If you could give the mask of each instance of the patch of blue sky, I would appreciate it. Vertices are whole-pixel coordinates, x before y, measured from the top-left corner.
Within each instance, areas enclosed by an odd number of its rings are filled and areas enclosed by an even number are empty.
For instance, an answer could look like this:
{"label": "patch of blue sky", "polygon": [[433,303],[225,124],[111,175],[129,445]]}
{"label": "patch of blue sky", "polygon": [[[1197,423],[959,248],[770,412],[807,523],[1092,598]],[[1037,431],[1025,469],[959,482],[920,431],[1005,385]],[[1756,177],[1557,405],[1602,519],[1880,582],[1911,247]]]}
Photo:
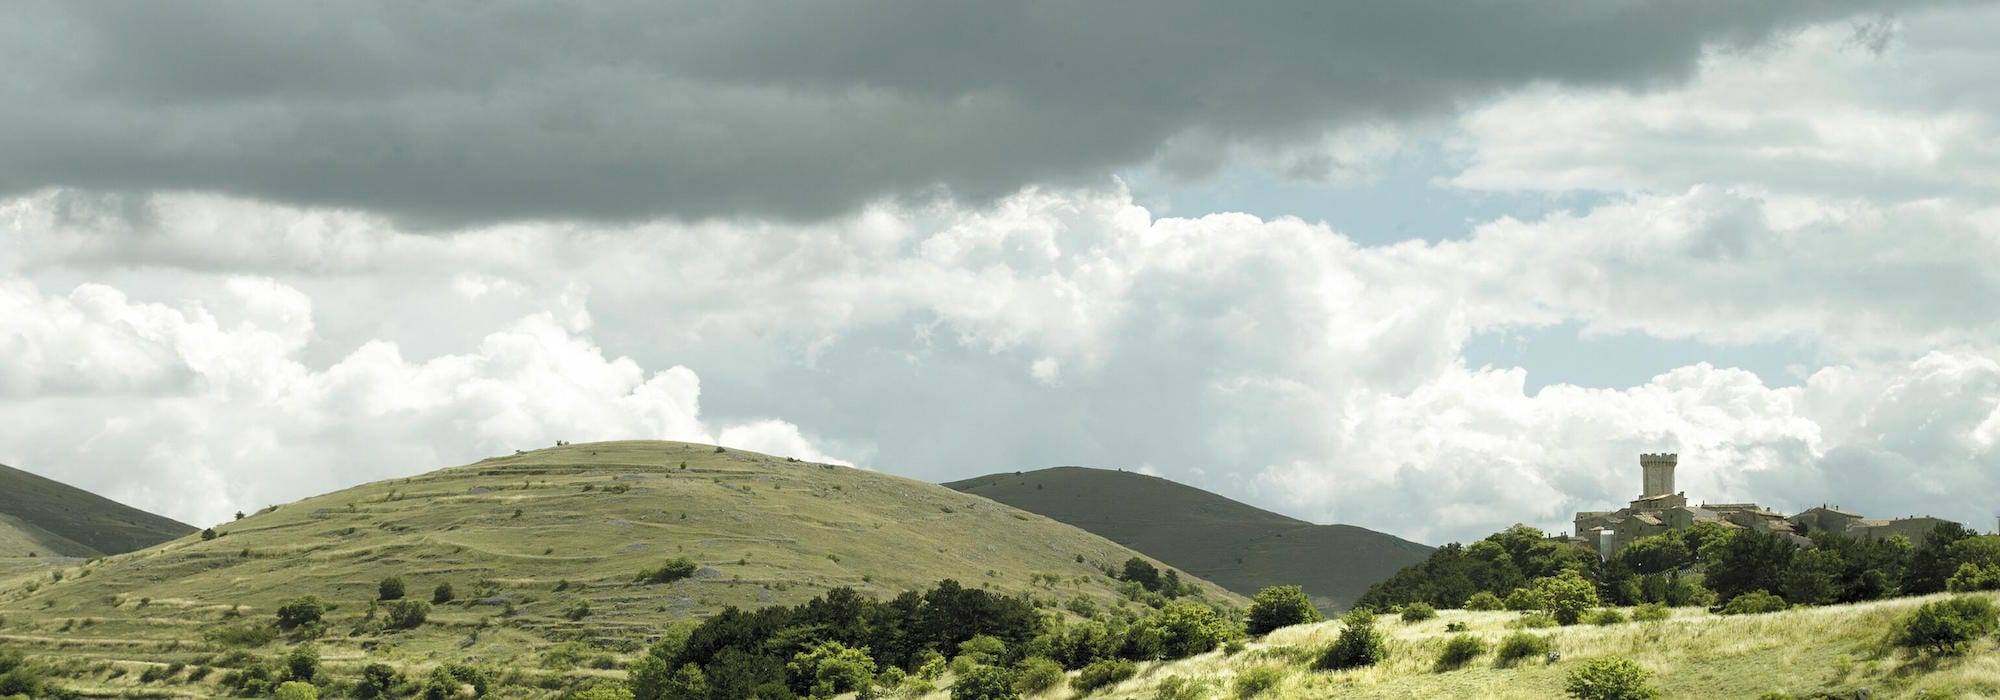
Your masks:
{"label": "patch of blue sky", "polygon": [[1218,212],[1243,212],[1268,220],[1289,216],[1324,224],[1364,245],[1381,245],[1416,239],[1432,242],[1465,238],[1478,224],[1505,217],[1531,221],[1559,211],[1584,212],[1606,200],[1604,193],[1583,191],[1558,193],[1473,191],[1454,187],[1447,180],[1461,169],[1450,152],[1439,144],[1404,147],[1384,162],[1370,165],[1368,176],[1341,181],[1317,181],[1288,178],[1248,163],[1232,164],[1213,176],[1189,180],[1150,168],[1135,169],[1121,174],[1137,201],[1160,217],[1195,217]]}

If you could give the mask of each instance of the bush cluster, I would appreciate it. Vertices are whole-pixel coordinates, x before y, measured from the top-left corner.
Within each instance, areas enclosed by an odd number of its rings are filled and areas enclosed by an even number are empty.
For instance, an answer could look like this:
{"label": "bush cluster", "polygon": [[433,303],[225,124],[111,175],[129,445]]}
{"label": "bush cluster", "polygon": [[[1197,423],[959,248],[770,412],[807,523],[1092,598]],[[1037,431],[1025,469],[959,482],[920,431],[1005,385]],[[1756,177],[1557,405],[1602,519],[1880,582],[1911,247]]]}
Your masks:
{"label": "bush cluster", "polygon": [[1375,618],[1373,611],[1366,608],[1357,608],[1342,618],[1343,628],[1332,644],[1320,654],[1316,667],[1327,670],[1338,670],[1375,665],[1386,658],[1386,645],[1383,635],[1374,628]]}
{"label": "bush cluster", "polygon": [[1256,595],[1247,613],[1246,632],[1251,635],[1262,635],[1283,627],[1321,621],[1322,617],[1300,585],[1266,587]]}
{"label": "bush cluster", "polygon": [[1897,623],[1891,633],[1891,641],[1898,646],[1925,651],[1937,655],[1955,655],[1963,652],[1971,642],[1993,633],[2000,613],[1988,598],[1974,596],[1961,596],[1945,600],[1926,603],[1910,613]]}

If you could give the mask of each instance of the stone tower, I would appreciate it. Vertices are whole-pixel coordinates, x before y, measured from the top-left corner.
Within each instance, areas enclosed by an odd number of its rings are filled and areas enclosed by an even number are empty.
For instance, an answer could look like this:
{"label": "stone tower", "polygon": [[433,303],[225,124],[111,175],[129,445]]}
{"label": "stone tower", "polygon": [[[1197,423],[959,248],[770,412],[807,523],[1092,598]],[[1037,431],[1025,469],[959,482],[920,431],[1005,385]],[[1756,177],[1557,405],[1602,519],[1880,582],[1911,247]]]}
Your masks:
{"label": "stone tower", "polygon": [[1640,458],[1643,474],[1643,490],[1640,498],[1648,498],[1676,493],[1674,472],[1677,464],[1677,455],[1672,453],[1642,454]]}

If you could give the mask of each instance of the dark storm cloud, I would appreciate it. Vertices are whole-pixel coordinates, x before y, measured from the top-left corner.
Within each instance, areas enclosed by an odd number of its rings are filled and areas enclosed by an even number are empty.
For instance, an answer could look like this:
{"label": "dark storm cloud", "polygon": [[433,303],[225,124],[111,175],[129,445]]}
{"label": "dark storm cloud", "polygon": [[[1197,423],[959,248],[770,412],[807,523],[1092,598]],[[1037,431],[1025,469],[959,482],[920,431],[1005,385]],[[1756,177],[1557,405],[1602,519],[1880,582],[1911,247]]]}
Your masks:
{"label": "dark storm cloud", "polygon": [[875,198],[942,192],[979,201],[1031,183],[1083,180],[1147,159],[1176,135],[1198,143],[1280,143],[1341,125],[1421,116],[1531,81],[1642,87],[1685,78],[1705,44],[1752,44],[1798,23],[1862,12],[1863,2],[1406,2],[1384,3],[996,2],[733,2],[711,4],[598,2],[560,5],[478,2],[111,4],[52,2],[11,6],[0,32],[0,195],[54,185],[106,190],[216,190],[293,203],[360,207],[418,221],[459,222],[507,219],[750,216],[821,218]]}

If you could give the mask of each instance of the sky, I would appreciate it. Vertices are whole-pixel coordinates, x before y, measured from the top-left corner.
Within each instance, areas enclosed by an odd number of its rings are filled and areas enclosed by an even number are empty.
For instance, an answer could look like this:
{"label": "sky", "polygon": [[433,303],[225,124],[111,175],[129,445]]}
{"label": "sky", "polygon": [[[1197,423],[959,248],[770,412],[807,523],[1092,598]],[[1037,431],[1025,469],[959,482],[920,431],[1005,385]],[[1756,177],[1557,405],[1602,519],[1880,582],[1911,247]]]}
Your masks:
{"label": "sky", "polygon": [[49,1],[0,8],[0,13],[0,461],[201,526],[267,505],[564,441],[673,438],[846,464],[932,481],[1069,464],[1155,473],[1298,518],[1363,526],[1430,544],[1474,539],[1517,522],[1563,532],[1573,511],[1612,509],[1638,495],[1640,452],[1678,452],[1680,488],[1697,502],[1755,501],[1786,511],[1830,503],[1875,517],[1936,515],[1991,529],[2000,494],[2000,113],[1999,4],[1902,2],[1331,3],[1051,2],[594,3],[84,4]]}

